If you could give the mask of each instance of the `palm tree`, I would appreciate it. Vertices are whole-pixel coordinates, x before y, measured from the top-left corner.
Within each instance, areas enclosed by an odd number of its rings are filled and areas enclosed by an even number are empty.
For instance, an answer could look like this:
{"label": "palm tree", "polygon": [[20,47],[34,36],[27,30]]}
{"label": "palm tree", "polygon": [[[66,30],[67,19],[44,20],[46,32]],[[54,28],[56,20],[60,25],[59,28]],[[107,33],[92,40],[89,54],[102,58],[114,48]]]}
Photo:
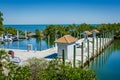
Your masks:
{"label": "palm tree", "polygon": [[3,23],[2,24],[3,21],[3,17],[2,19],[3,13],[0,12],[0,36],[2,34],[4,30]]}

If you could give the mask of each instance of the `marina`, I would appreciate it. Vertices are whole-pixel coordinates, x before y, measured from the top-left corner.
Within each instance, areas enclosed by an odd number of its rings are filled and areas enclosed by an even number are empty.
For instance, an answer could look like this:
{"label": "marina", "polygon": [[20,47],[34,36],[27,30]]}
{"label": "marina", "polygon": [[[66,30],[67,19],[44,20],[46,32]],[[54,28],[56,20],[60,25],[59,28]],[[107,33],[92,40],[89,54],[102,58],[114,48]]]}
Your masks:
{"label": "marina", "polygon": [[[55,54],[57,54],[53,57],[57,58],[56,57],[63,59],[64,64],[67,60],[67,62],[71,62],[74,67],[76,66],[80,66],[83,67],[87,64],[89,64],[91,60],[95,60],[93,59],[98,56],[101,52],[111,44],[114,39],[113,34],[113,32],[111,32],[105,36],[99,36],[99,39],[98,36],[94,35],[94,34],[93,32],[93,37],[89,37],[87,36],[86,38],[87,33],[82,39],[78,39],[78,40],[73,37],[69,35],[66,35],[62,37],[55,41],[53,42],[55,42],[52,47],[48,47],[47,43],[46,45],[46,49],[45,50],[41,50],[41,51],[36,49],[35,46],[33,49],[32,46],[33,46],[32,43],[33,43],[32,41],[30,46],[30,43],[28,48],[28,43],[25,42],[24,44],[25,44],[23,48],[25,50],[19,50],[20,46],[19,48],[19,43],[18,44],[17,42],[18,49],[9,49],[13,44],[14,47],[13,43],[11,43],[12,45],[10,45],[9,48],[2,47],[8,50],[13,50],[15,54],[15,56],[20,57],[21,59],[21,63],[19,64],[23,64],[23,62],[29,58],[35,57],[38,58],[45,58],[54,59],[46,56],[49,56]],[[65,41],[70,41],[68,42],[63,42]],[[68,45],[68,49],[66,49],[67,47]],[[80,65],[78,65],[79,63],[80,61]],[[29,55],[29,57],[26,56]],[[20,43],[21,44],[22,44],[24,43]],[[105,35],[104,33],[103,35]],[[23,55],[23,59],[22,57]],[[40,44],[39,45],[40,47]]]}
{"label": "marina", "polygon": [[120,80],[120,74],[119,70],[120,66],[120,16],[119,18],[120,10],[120,0],[0,0],[0,80]]}

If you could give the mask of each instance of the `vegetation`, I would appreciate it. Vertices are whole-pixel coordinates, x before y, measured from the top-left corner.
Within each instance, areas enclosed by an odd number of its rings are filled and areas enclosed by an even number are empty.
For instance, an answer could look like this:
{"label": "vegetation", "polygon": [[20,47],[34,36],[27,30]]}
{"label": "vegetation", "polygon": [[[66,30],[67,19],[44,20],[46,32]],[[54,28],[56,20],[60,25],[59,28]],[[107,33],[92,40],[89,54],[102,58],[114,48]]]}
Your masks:
{"label": "vegetation", "polygon": [[92,25],[84,23],[79,25],[74,24],[65,26],[61,25],[51,25],[47,26],[45,30],[43,32],[46,37],[49,35],[52,37],[55,37],[57,34],[57,37],[61,37],[63,35],[69,34],[75,37],[79,36],[80,34],[81,33],[87,30],[88,31],[93,31],[91,30],[96,29],[100,31],[100,33],[105,32],[109,32],[113,30],[116,34],[119,30],[120,32],[120,23],[108,24],[102,24]]}
{"label": "vegetation", "polygon": [[[47,61],[43,59],[39,59],[35,58],[29,59],[27,60],[28,64],[28,65],[21,66],[17,65],[13,64],[15,63],[9,62],[11,61],[7,58],[6,57],[6,61],[2,62],[4,69],[1,71],[0,72],[1,76],[0,77],[1,80],[97,80],[96,75],[95,77],[94,71],[86,69],[82,69],[78,67],[79,68],[73,68],[71,64],[69,63],[68,63],[65,65],[63,65],[60,59],[50,60],[52,61]],[[5,69],[9,70],[8,74],[6,73],[7,74],[2,73]],[[7,55],[7,53],[3,50],[1,51],[0,52],[1,52]]]}
{"label": "vegetation", "polygon": [[0,12],[0,36],[2,34],[4,30],[3,23],[2,24],[3,21],[3,17],[2,19],[3,13]]}
{"label": "vegetation", "polygon": [[6,27],[4,32],[5,34],[10,33],[8,34],[16,35],[17,33],[18,30],[20,35],[24,35],[25,33],[23,31],[15,29],[15,28],[10,27]]}
{"label": "vegetation", "polygon": [[38,29],[35,30],[36,37],[43,37],[42,31],[41,31]]}

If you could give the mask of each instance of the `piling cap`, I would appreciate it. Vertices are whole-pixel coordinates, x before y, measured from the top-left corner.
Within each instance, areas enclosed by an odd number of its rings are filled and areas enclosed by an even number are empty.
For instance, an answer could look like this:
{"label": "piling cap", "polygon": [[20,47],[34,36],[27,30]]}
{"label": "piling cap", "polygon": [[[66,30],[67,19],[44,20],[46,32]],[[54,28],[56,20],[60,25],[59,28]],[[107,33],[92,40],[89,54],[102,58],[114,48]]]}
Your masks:
{"label": "piling cap", "polygon": [[70,35],[66,35],[60,38],[55,41],[57,43],[71,43],[76,42],[76,38],[75,38]]}

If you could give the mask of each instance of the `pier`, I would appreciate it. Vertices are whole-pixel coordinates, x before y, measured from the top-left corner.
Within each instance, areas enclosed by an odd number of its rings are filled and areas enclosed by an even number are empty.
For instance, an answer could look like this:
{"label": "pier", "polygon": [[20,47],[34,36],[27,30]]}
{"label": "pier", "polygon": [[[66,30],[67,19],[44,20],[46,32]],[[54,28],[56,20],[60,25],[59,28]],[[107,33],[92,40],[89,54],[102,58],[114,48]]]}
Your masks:
{"label": "pier", "polygon": [[[74,49],[73,54],[73,56],[71,58],[67,59],[66,60],[64,56],[66,55],[62,55],[63,57],[61,58],[64,58],[63,61],[67,61],[62,63],[70,62],[71,62],[71,63],[74,67],[78,67],[79,66],[83,68],[84,66],[89,64],[90,62],[91,61],[95,59],[93,58],[95,58],[101,54],[102,51],[103,53],[104,49],[105,49],[113,42],[114,38],[114,34],[113,32],[109,32],[105,34],[104,32],[102,35],[101,35],[94,37],[88,37],[87,41],[84,40],[84,38],[78,40],[75,42],[80,44],[80,47],[78,47],[75,45],[73,49]],[[66,54],[65,51],[64,54]]]}
{"label": "pier", "polygon": [[51,55],[55,53],[57,53],[57,48],[55,47],[51,48],[45,50],[39,51],[31,50],[29,51],[25,50],[11,49],[4,49],[7,51],[11,50],[14,51],[15,56],[20,58],[21,59],[21,63],[20,61],[19,65],[23,65],[27,63],[25,61],[30,58],[34,57],[39,58],[43,58],[49,55]]}

